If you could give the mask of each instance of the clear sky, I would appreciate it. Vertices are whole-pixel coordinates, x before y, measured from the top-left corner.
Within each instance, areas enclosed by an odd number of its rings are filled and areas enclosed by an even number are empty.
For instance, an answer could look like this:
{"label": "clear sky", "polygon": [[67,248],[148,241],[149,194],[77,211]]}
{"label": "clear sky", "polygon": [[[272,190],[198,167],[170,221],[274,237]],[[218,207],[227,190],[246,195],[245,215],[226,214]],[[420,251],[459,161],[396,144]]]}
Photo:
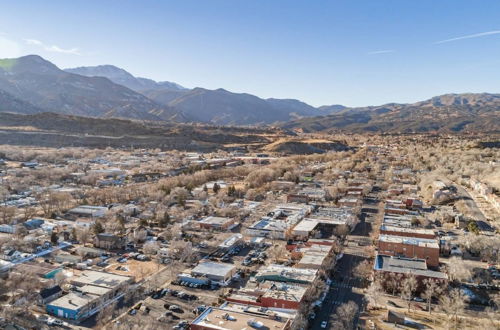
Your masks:
{"label": "clear sky", "polygon": [[350,106],[375,105],[391,102],[413,102],[449,92],[500,92],[500,0],[346,0],[342,1],[312,0],[197,0],[162,1],[158,0],[92,0],[8,1],[0,1],[0,57],[15,57],[27,54],[39,54],[62,68],[87,65],[112,64],[123,68],[135,75],[160,80],[174,81],[187,87],[224,88],[231,91],[251,93],[261,97],[296,98],[316,106],[327,104],[342,104]]}

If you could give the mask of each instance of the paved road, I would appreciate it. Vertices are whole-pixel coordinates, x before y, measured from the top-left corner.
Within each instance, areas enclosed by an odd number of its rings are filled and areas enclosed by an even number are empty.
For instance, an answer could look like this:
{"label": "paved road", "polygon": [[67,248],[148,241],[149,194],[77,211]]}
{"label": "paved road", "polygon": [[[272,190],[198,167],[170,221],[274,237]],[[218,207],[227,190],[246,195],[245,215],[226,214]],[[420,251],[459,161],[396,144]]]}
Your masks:
{"label": "paved road", "polygon": [[27,262],[32,260],[46,255],[61,249],[63,249],[67,247],[72,246],[72,244],[68,242],[62,242],[57,246],[53,247],[31,255],[25,258],[19,259],[8,264],[0,268],[0,272],[3,272],[8,270],[15,266],[15,265]]}
{"label": "paved road", "polygon": [[476,204],[474,200],[466,190],[465,188],[460,185],[456,184],[455,185],[457,188],[457,193],[462,200],[464,200],[464,201],[466,205],[469,209],[474,219],[477,220],[487,221],[486,218],[482,212]]}
{"label": "paved road", "polygon": [[[310,323],[310,329],[321,329],[321,322],[328,321],[326,329],[333,329],[332,324],[335,319],[336,309],[341,305],[350,301],[354,301],[358,306],[359,310],[363,310],[364,296],[359,286],[359,281],[352,277],[352,269],[361,262],[366,259],[364,252],[363,246],[349,246],[344,249],[344,255],[337,263],[335,276],[320,310],[316,314],[316,318]],[[363,212],[360,223],[356,227],[354,231],[348,236],[347,241],[372,244],[369,239],[369,235],[372,229],[372,223],[377,214],[377,209],[378,201],[372,199],[370,203],[366,203],[362,208]],[[359,314],[358,312],[355,324],[358,322]]]}

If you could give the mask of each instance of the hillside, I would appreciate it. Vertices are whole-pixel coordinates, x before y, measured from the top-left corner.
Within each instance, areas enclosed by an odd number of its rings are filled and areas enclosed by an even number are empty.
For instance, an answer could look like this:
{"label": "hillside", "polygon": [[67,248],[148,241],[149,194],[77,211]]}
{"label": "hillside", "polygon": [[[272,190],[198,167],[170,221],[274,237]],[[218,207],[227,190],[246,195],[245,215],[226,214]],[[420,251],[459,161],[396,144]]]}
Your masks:
{"label": "hillside", "polygon": [[305,132],[351,132],[355,133],[372,132],[385,132],[389,133],[396,132],[435,132],[500,131],[500,95],[482,93],[484,94],[449,94],[435,97],[428,100],[412,104],[397,104],[393,103],[379,106],[360,108],[348,108],[337,113],[325,116],[295,120],[281,125],[286,129]]}
{"label": "hillside", "polygon": [[55,147],[77,146],[97,148],[113,147],[118,148],[159,148],[165,150],[171,149],[201,151],[211,151],[228,148],[239,145],[244,146],[252,145],[256,148],[266,145],[282,134],[265,129],[226,128],[158,122],[143,122],[120,119],[107,119],[72,116],[49,113],[40,113],[32,115],[24,115],[9,113],[0,113],[0,141],[4,144]]}
{"label": "hillside", "polygon": [[[39,111],[35,110],[36,107],[42,111],[48,111],[62,114],[99,117],[112,117],[151,120],[167,119],[175,113],[169,109],[155,102],[142,95],[123,86],[114,83],[107,78],[97,77],[87,77],[62,71],[53,64],[36,55],[30,55],[14,59],[0,60],[0,90],[9,94],[21,101],[32,105],[31,110],[25,110],[14,107],[11,111],[22,113]],[[159,111],[163,112],[162,119],[153,113]]]}

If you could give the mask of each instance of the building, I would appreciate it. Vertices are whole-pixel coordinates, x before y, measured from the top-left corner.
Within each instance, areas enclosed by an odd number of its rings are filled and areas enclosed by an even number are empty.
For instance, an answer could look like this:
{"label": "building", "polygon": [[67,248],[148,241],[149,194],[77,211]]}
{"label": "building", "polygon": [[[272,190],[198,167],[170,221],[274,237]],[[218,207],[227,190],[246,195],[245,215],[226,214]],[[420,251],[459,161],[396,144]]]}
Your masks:
{"label": "building", "polygon": [[314,282],[316,278],[318,270],[314,269],[307,269],[297,268],[274,264],[272,264],[260,268],[255,276],[256,280],[260,282],[265,281],[288,282],[294,283],[309,284]]}
{"label": "building", "polygon": [[426,260],[428,266],[435,267],[439,267],[439,245],[437,239],[429,239],[410,237],[388,235],[380,234],[378,242],[378,253],[385,255],[396,256],[411,258],[422,259]]}
{"label": "building", "polygon": [[322,230],[333,230],[338,226],[345,225],[352,229],[354,228],[357,221],[356,217],[353,213],[351,208],[322,207],[312,214],[305,218],[292,229],[292,234],[295,238],[304,239],[310,237],[313,231],[321,229]]}
{"label": "building", "polygon": [[63,292],[60,286],[58,285],[57,285],[52,287],[43,289],[39,292],[39,300],[40,304],[46,304],[62,296]]}
{"label": "building", "polygon": [[124,295],[128,287],[133,281],[133,277],[126,276],[96,271],[86,270],[76,277],[71,279],[70,283],[75,286],[74,290],[67,294],[60,297],[53,301],[46,304],[46,310],[49,314],[76,321],[81,321],[95,314],[110,303],[116,301]]}
{"label": "building", "polygon": [[299,194],[288,194],[287,197],[287,203],[302,203],[306,204],[309,202],[309,198],[307,195]]}
{"label": "building", "polygon": [[411,228],[401,227],[383,224],[380,228],[380,234],[390,235],[419,238],[430,239],[435,239],[436,235],[434,231],[429,229],[419,228]]}
{"label": "building", "polygon": [[374,271],[383,274],[386,279],[388,275],[395,274],[401,274],[403,277],[412,275],[416,277],[420,284],[422,284],[424,279],[431,279],[443,282],[443,283],[447,281],[447,277],[445,273],[437,271],[428,270],[426,260],[420,259],[414,259],[378,254],[375,259],[374,267]]}
{"label": "building", "polygon": [[300,308],[300,304],[304,301],[308,291],[308,287],[295,284],[266,281],[255,286],[250,283],[245,287],[227,297],[226,300],[230,302],[248,305],[258,306],[272,309],[273,310],[297,310]]}
{"label": "building", "polygon": [[285,330],[290,329],[291,323],[291,319],[281,317],[272,312],[259,311],[258,309],[253,310],[249,306],[240,310],[235,310],[226,308],[209,307],[193,320],[190,325],[190,330],[231,330],[254,329],[262,329]]}
{"label": "building", "polygon": [[224,263],[208,262],[199,263],[199,264],[190,271],[191,275],[196,278],[204,278],[214,282],[225,283],[229,282],[236,273],[236,267],[233,265]]}
{"label": "building", "polygon": [[70,209],[67,213],[69,217],[74,218],[82,217],[93,218],[98,218],[103,217],[107,214],[108,210],[108,208],[99,206],[81,205],[72,209]]}
{"label": "building", "polygon": [[198,222],[200,227],[200,228],[204,229],[225,230],[229,229],[235,222],[235,218],[220,217],[210,216],[203,219]]}
{"label": "building", "polygon": [[122,249],[125,247],[126,241],[124,238],[113,234],[105,233],[99,233],[101,234],[97,234],[94,240],[94,245],[96,248],[100,248],[108,250],[117,250]]}
{"label": "building", "polygon": [[285,239],[292,234],[291,229],[308,214],[312,211],[313,207],[305,204],[285,204],[278,206],[264,217],[257,221],[247,228],[246,233],[249,236],[267,237],[275,239]]}
{"label": "building", "polygon": [[218,245],[218,249],[222,251],[229,251],[234,248],[243,244],[244,243],[242,234],[237,233],[237,234],[232,235],[226,239],[220,244]]}
{"label": "building", "polygon": [[338,205],[341,207],[356,207],[361,205],[362,204],[362,200],[359,198],[351,198],[343,197],[345,198],[341,198],[338,202]]}

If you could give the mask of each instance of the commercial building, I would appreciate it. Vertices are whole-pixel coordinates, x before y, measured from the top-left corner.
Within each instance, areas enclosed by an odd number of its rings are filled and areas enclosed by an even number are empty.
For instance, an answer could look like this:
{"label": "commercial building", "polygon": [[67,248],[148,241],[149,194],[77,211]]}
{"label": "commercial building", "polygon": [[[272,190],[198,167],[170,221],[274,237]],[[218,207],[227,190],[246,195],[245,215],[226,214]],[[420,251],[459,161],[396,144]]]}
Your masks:
{"label": "commercial building", "polygon": [[226,283],[235,275],[236,271],[236,267],[233,265],[224,263],[208,262],[201,262],[194,268],[190,272],[193,277],[197,278],[201,277],[207,279],[211,281],[222,283]]}
{"label": "commercial building", "polygon": [[291,230],[296,224],[312,211],[313,207],[308,205],[298,204],[283,204],[285,205],[280,205],[272,211],[267,214],[267,216],[262,218],[246,229],[246,235],[253,236],[268,237],[278,239],[284,239],[292,235]]}
{"label": "commercial building", "polygon": [[210,216],[203,219],[198,222],[200,227],[200,228],[204,229],[225,230],[226,230],[235,223],[235,219],[233,218],[221,217]]}
{"label": "commercial building", "polygon": [[245,307],[240,310],[237,310],[226,308],[209,307],[191,322],[190,327],[191,330],[231,330],[254,329],[262,329],[285,330],[290,329],[291,319],[280,316],[273,312],[267,311],[269,312],[259,311],[257,308]]}
{"label": "commercial building", "polygon": [[256,280],[260,282],[265,281],[288,282],[294,283],[309,284],[314,282],[317,276],[318,270],[314,269],[307,269],[297,268],[274,264],[272,264],[260,268],[255,276]]}
{"label": "commercial building", "polygon": [[375,257],[374,271],[385,275],[384,278],[388,279],[387,275],[396,274],[401,274],[401,276],[415,276],[421,285],[424,279],[431,279],[439,281],[446,282],[447,278],[446,274],[438,271],[428,270],[426,260],[420,259],[415,259],[391,256],[379,254]]}
{"label": "commercial building", "polygon": [[433,267],[439,266],[439,245],[437,239],[429,239],[409,237],[388,235],[383,234],[379,236],[378,245],[378,253],[385,255],[399,256],[409,258],[423,259],[427,261],[427,265]]}
{"label": "commercial building", "polygon": [[76,218],[81,217],[94,218],[98,218],[103,217],[107,214],[108,210],[108,208],[99,206],[82,205],[71,209],[70,209],[67,213],[69,217],[73,217]]}
{"label": "commercial building", "polygon": [[117,300],[123,296],[129,284],[133,283],[133,277],[126,276],[96,271],[86,270],[69,282],[76,287],[69,293],[47,304],[46,307],[47,313],[60,317],[76,321],[81,321],[93,315],[109,304]]}
{"label": "commercial building", "polygon": [[419,228],[409,228],[383,224],[380,228],[380,234],[390,235],[419,238],[430,239],[435,239],[436,235],[434,231],[429,229]]}

